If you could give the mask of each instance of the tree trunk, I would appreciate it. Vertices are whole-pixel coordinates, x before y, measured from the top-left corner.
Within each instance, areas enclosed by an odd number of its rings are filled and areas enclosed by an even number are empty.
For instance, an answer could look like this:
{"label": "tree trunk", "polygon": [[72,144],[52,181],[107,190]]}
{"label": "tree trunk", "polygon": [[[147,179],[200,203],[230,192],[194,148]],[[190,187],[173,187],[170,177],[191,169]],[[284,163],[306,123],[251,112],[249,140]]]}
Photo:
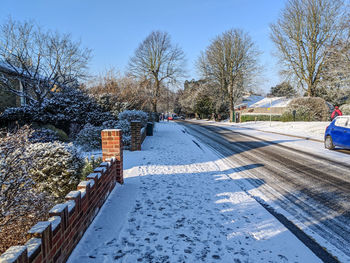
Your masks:
{"label": "tree trunk", "polygon": [[309,76],[307,83],[308,86],[307,93],[309,97],[315,97],[316,95],[316,84],[314,80],[313,82],[312,76]]}
{"label": "tree trunk", "polygon": [[157,98],[153,98],[152,103],[152,110],[153,112],[157,112]]}
{"label": "tree trunk", "polygon": [[230,116],[230,122],[234,122],[234,107],[232,93],[230,95],[230,110],[229,108]]}
{"label": "tree trunk", "polygon": [[309,86],[308,84],[308,88],[307,93],[309,97],[315,97],[316,95],[316,89],[314,85],[310,84]]}
{"label": "tree trunk", "polygon": [[230,116],[229,120],[230,122],[234,122],[234,110],[233,95],[233,88],[232,83],[229,88],[229,95],[230,99],[229,97],[230,105],[229,110]]}
{"label": "tree trunk", "polygon": [[157,103],[159,95],[160,83],[156,76],[155,77],[155,91],[154,96],[152,102],[153,102],[152,104],[153,108],[153,112],[157,112]]}

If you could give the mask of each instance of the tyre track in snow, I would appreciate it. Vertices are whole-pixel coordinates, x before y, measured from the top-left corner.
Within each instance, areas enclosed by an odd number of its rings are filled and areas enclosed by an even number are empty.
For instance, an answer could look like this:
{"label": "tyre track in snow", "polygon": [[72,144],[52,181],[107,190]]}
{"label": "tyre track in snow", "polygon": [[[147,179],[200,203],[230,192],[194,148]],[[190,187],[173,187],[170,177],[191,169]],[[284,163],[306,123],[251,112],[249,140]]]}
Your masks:
{"label": "tyre track in snow", "polygon": [[[344,254],[342,258],[350,258],[350,213],[350,189],[349,176],[350,166],[336,161],[328,160],[324,157],[311,154],[282,145],[277,142],[269,142],[255,137],[216,126],[198,125],[188,122],[182,122],[191,132],[195,136],[224,156],[229,160],[241,166],[251,163],[262,163],[264,166],[254,170],[254,174],[247,172],[251,177],[263,180],[266,184],[258,185],[253,179],[253,186],[259,189],[262,194],[293,216],[290,220],[296,219],[309,228],[308,234],[312,236],[312,231],[322,237]],[[326,244],[321,244],[330,250]]]}

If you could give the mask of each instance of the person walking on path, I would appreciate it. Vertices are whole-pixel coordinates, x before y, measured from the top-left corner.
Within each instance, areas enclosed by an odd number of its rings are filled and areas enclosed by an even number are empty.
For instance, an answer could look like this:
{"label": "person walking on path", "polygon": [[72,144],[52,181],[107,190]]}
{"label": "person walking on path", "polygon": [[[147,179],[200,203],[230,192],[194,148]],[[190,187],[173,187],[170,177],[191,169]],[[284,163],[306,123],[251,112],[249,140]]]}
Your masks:
{"label": "person walking on path", "polygon": [[338,116],[342,116],[342,113],[338,106],[335,106],[335,108],[331,115],[331,119],[332,121]]}

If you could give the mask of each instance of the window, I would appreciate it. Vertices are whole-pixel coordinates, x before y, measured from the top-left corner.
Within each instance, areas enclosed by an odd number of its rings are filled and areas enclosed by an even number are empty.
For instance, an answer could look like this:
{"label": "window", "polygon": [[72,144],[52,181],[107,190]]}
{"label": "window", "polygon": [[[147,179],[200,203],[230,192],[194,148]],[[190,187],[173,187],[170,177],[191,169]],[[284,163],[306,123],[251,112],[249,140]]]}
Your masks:
{"label": "window", "polygon": [[338,117],[335,122],[335,126],[342,127],[347,127],[348,122],[348,118],[340,117],[340,118]]}

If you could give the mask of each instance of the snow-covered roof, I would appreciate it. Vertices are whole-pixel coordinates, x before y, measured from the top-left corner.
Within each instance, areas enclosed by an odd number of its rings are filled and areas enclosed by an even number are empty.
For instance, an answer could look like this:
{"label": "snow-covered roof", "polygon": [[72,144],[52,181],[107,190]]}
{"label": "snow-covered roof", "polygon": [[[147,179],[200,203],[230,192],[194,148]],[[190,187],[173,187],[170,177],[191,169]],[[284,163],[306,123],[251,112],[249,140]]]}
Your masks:
{"label": "snow-covered roof", "polygon": [[292,99],[290,99],[283,97],[273,97],[271,98],[264,98],[261,100],[255,103],[250,106],[252,108],[262,108],[279,107],[286,107],[291,100]]}
{"label": "snow-covered roof", "polygon": [[264,97],[259,95],[252,95],[248,96],[244,96],[243,99],[241,106],[242,105],[246,105],[247,107],[251,107],[251,105],[252,105],[263,99],[264,99]]}
{"label": "snow-covered roof", "polygon": [[261,108],[280,107],[286,107],[291,100],[285,97],[277,97],[267,98],[263,96],[255,95],[251,95],[249,96],[243,97],[242,103],[238,105],[237,106],[237,107],[242,106],[246,106],[249,108]]}
{"label": "snow-covered roof", "polygon": [[[15,75],[19,76],[24,77],[30,80],[33,80],[33,75],[35,80],[36,79],[42,80],[44,81],[49,80],[49,82],[53,82],[53,80],[40,74],[37,73],[39,72],[29,72],[19,67],[12,66],[5,62],[0,60],[0,71],[2,71],[6,73],[7,74]],[[57,82],[58,85],[63,86],[62,84],[58,83]]]}

